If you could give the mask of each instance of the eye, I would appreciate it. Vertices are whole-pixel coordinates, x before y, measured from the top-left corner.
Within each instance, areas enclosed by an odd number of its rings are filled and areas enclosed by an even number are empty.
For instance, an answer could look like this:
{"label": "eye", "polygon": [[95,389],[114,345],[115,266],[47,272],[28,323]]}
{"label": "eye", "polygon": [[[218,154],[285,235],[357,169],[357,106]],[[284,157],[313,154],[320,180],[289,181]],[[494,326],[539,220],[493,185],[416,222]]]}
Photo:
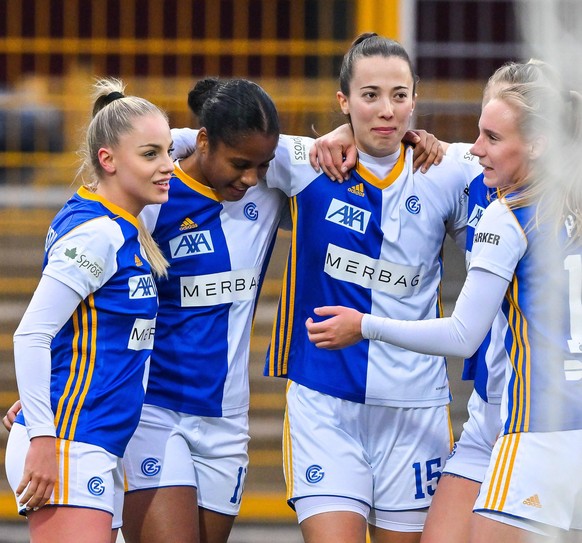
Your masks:
{"label": "eye", "polygon": [[175,150],[173,146],[168,149],[168,154],[170,157],[174,153],[174,149]]}

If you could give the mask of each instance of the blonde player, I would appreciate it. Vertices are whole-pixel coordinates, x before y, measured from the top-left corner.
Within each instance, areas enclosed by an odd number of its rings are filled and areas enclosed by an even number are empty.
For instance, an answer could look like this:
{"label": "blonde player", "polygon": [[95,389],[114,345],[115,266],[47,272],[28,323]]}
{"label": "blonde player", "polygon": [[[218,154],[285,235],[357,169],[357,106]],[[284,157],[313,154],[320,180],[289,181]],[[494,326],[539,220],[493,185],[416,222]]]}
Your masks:
{"label": "blonde player", "polygon": [[114,539],[120,523],[123,498],[123,475],[121,461],[126,446],[139,421],[144,395],[144,370],[153,346],[158,303],[153,274],[165,275],[167,262],[136,218],[146,204],[167,202],[173,164],[170,156],[172,140],[166,114],[145,99],[123,95],[123,87],[118,80],[103,80],[96,83],[94,113],[86,138],[86,168],[92,178],[66,204],[52,222],[47,235],[42,277],[14,336],[16,373],[22,409],[10,434],[6,455],[6,470],[21,513],[27,516],[32,541],[63,543],[79,541],[101,543]]}

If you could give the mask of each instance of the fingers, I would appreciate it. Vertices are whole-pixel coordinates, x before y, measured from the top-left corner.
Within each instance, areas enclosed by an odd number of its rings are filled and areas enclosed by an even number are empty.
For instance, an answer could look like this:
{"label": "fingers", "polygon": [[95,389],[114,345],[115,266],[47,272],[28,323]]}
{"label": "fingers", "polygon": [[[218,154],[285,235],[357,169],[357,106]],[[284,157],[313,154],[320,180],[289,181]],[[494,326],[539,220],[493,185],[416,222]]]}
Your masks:
{"label": "fingers", "polygon": [[445,151],[439,140],[434,135],[422,130],[416,130],[419,140],[415,147],[414,152],[413,170],[416,171],[420,168],[421,172],[425,174],[432,165],[437,165],[442,161]]}
{"label": "fingers", "polygon": [[309,153],[309,160],[311,165],[317,173],[320,171],[320,167],[319,162],[317,156],[317,149],[316,145],[314,145],[310,148]]}
{"label": "fingers", "polygon": [[49,477],[33,477],[29,474],[25,474],[18,487],[16,493],[20,506],[23,507],[28,511],[35,511],[44,506],[51,497],[54,486],[54,481]]}
{"label": "fingers", "polygon": [[344,175],[341,170],[343,163],[343,153],[341,147],[334,145],[327,144],[326,142],[318,139],[312,148],[315,149],[317,156],[318,163],[324,173],[333,180],[341,182],[344,180]]}

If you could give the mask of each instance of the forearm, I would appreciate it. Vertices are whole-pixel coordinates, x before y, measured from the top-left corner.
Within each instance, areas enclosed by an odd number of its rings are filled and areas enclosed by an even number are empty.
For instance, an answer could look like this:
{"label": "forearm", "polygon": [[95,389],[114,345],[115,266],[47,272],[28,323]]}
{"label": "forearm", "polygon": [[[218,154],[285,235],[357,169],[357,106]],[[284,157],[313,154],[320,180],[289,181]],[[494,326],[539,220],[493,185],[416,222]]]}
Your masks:
{"label": "forearm", "polygon": [[476,351],[489,330],[507,289],[508,283],[505,279],[481,269],[473,269],[469,274],[457,301],[452,317],[417,321],[405,321],[366,315],[362,318],[362,334],[364,338],[382,341],[413,351],[435,355],[469,357]]}

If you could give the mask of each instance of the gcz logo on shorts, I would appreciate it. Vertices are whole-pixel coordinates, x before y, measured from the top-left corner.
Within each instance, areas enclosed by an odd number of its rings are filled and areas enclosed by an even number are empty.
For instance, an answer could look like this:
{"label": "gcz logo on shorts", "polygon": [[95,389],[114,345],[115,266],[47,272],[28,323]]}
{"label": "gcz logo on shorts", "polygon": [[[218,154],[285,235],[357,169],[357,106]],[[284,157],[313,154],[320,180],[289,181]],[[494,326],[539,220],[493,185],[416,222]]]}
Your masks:
{"label": "gcz logo on shorts", "polygon": [[141,470],[144,475],[149,477],[153,477],[159,473],[161,469],[161,465],[157,459],[153,458],[146,458],[141,465]]}
{"label": "gcz logo on shorts", "polygon": [[320,482],[324,477],[325,473],[322,467],[318,465],[312,465],[307,468],[306,473],[306,478],[308,482],[314,484]]}
{"label": "gcz logo on shorts", "polygon": [[331,202],[326,214],[326,220],[345,227],[360,233],[365,233],[369,220],[371,216],[371,212],[333,198]]}
{"label": "gcz logo on shorts", "polygon": [[101,496],[105,490],[105,486],[103,481],[100,477],[96,476],[91,478],[88,482],[87,486],[88,490],[92,495],[97,496]]}

